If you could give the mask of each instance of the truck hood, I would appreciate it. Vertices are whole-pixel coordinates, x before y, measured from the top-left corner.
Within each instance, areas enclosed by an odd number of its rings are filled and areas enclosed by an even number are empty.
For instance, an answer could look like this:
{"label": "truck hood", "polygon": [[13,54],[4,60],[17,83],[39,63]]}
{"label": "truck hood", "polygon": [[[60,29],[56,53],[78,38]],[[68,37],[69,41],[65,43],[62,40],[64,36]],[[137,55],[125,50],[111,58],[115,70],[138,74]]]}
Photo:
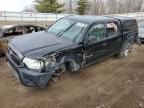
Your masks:
{"label": "truck hood", "polygon": [[74,42],[70,41],[70,40],[59,37],[55,37],[57,36],[51,33],[45,32],[47,31],[41,31],[43,32],[39,32],[25,35],[16,37],[11,40],[10,42],[16,49],[20,51],[23,55],[24,56],[32,58],[36,58],[48,55],[48,54],[58,50],[66,49],[72,46],[73,46]]}

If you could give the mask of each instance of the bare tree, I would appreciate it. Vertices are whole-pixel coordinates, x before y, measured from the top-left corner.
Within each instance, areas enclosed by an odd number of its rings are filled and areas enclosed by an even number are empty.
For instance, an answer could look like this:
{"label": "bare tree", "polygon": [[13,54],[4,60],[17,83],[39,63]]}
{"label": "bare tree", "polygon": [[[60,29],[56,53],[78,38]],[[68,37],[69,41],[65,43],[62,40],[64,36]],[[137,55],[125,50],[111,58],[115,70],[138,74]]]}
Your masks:
{"label": "bare tree", "polygon": [[[90,6],[87,10],[86,14],[98,15],[109,14],[113,14],[128,13],[135,12],[144,11],[144,0],[88,0],[88,1],[90,5]],[[62,0],[68,2],[66,5],[67,9],[66,9],[69,14],[74,13],[74,11],[77,6],[76,5],[78,4],[74,3],[78,0]]]}
{"label": "bare tree", "polygon": [[29,5],[31,6],[25,6],[23,10],[21,11],[24,12],[36,12],[36,10],[33,5]]}
{"label": "bare tree", "polygon": [[71,15],[73,13],[73,9],[72,4],[73,6],[72,1],[73,0],[69,0],[69,8]]}

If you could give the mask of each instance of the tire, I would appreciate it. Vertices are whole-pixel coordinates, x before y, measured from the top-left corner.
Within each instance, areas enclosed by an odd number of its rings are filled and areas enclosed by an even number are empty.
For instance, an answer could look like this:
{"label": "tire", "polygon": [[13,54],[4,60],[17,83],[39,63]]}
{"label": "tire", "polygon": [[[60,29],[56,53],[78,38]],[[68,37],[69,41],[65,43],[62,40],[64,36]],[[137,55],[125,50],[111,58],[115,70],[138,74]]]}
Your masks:
{"label": "tire", "polygon": [[128,57],[132,50],[132,43],[129,42],[125,44],[121,50],[117,55],[119,58],[124,58]]}
{"label": "tire", "polygon": [[71,61],[66,65],[68,71],[69,69],[70,72],[74,72],[74,73],[79,71],[80,69],[80,65],[76,62],[73,60]]}

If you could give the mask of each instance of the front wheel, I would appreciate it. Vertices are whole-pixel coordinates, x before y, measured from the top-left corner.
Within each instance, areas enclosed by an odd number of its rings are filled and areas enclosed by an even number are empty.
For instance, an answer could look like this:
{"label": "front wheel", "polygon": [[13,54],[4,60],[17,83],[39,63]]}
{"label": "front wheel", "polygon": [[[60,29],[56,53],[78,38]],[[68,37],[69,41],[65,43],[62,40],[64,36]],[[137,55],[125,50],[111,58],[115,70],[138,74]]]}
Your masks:
{"label": "front wheel", "polygon": [[73,60],[69,62],[66,64],[67,71],[68,70],[71,72],[78,72],[80,69],[80,64],[76,62],[74,61],[76,60]]}
{"label": "front wheel", "polygon": [[124,58],[128,57],[132,50],[132,44],[129,42],[125,44],[122,49],[117,55],[119,56],[117,57]]}

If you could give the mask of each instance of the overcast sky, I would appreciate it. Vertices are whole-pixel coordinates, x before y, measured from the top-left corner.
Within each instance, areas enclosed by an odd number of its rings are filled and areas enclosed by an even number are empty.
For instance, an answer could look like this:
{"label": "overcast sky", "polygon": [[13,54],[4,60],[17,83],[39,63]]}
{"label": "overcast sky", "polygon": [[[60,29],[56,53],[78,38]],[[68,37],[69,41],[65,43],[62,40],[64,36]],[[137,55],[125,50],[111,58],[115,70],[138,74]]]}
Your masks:
{"label": "overcast sky", "polygon": [[34,3],[32,2],[35,0],[0,0],[0,11],[14,11],[18,12],[23,10],[25,8],[23,7],[29,6]]}

